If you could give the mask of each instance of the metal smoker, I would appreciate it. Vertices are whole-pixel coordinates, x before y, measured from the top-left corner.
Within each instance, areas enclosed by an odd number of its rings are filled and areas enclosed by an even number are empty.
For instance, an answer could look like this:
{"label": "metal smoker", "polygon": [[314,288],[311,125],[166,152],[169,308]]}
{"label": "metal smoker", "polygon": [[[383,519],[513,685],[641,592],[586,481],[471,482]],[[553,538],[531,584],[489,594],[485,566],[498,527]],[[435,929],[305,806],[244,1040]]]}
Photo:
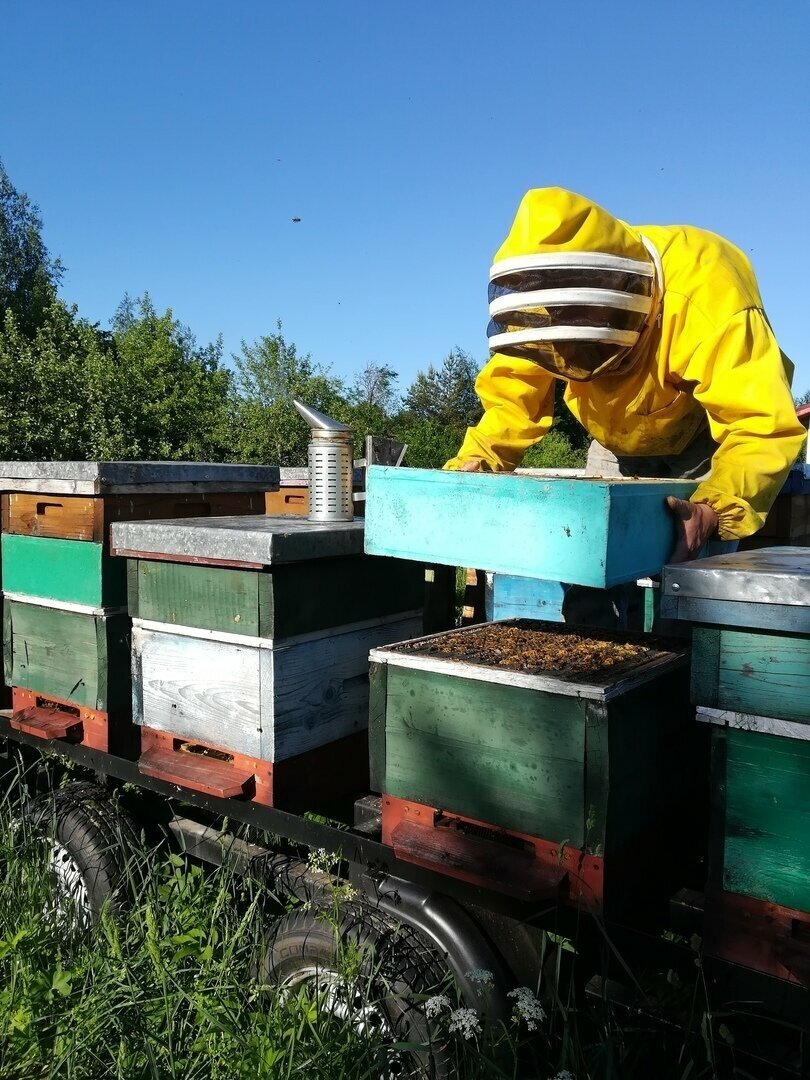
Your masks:
{"label": "metal smoker", "polygon": [[352,490],[353,468],[353,430],[318,411],[293,399],[294,407],[311,428],[311,438],[308,449],[309,491],[309,520],[319,522],[351,521],[354,517]]}

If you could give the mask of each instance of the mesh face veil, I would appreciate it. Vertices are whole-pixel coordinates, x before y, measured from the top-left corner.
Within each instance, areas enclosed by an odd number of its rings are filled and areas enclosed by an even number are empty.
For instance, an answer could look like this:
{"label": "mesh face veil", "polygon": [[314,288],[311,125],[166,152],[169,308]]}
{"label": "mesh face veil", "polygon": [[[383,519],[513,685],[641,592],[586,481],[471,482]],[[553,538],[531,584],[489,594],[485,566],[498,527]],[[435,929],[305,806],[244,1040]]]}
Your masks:
{"label": "mesh face veil", "polygon": [[500,353],[532,361],[557,377],[584,382],[602,375],[619,371],[633,363],[631,353],[647,325],[655,318],[660,287],[660,261],[652,245],[645,244],[649,257],[644,261],[596,251],[560,251],[505,258],[495,262],[490,271],[489,298],[490,323],[488,330],[490,354]]}

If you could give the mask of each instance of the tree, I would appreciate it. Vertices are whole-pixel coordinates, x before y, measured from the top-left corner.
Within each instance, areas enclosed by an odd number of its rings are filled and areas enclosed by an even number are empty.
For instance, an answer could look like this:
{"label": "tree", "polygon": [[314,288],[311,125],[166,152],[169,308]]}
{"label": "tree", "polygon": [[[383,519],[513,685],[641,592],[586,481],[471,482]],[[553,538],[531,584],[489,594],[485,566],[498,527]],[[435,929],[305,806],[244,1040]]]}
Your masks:
{"label": "tree", "polygon": [[356,376],[349,391],[349,402],[354,405],[376,409],[389,417],[395,410],[398,403],[397,383],[399,374],[387,366],[370,363]]}
{"label": "tree", "polygon": [[243,341],[240,355],[234,357],[235,366],[233,407],[234,423],[234,447],[240,461],[287,466],[299,466],[306,462],[310,430],[291,404],[294,398],[344,422],[348,422],[350,410],[342,382],[330,374],[328,369],[314,362],[309,354],[300,356],[294,343],[285,341],[279,321],[276,333],[260,337],[252,346]]}
{"label": "tree", "polygon": [[801,394],[795,397],[794,401],[797,407],[810,404],[810,388],[809,388]]}
{"label": "tree", "polygon": [[479,366],[471,356],[456,346],[451,351],[437,370],[431,363],[425,372],[419,372],[404,398],[404,407],[413,419],[424,421],[436,421],[462,431],[468,426],[475,424],[481,415],[481,406],[476,394],[474,385]]}
{"label": "tree", "polygon": [[51,257],[42,238],[42,221],[38,209],[25,193],[17,192],[0,160],[0,320],[8,309],[14,314],[19,328],[27,333],[33,333],[56,294],[63,270],[60,262]]}
{"label": "tree", "polygon": [[149,459],[218,460],[231,456],[233,440],[228,417],[231,375],[221,364],[222,340],[200,347],[189,329],[174,318],[171,308],[158,315],[149,296],[145,295],[137,301],[125,296],[112,321],[117,378],[108,388],[108,412],[116,417],[132,455]]}

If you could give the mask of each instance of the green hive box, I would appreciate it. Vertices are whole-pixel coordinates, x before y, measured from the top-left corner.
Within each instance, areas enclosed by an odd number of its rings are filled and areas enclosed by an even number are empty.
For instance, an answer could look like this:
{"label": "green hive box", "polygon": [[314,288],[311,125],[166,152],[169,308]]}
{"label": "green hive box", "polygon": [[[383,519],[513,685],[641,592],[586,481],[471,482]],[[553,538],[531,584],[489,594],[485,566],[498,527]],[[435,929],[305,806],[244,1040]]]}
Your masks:
{"label": "green hive box", "polygon": [[[618,643],[655,645],[646,660],[627,664],[613,674],[575,677],[553,671],[533,674],[444,657],[436,650],[452,638],[461,646],[481,627],[471,627],[372,652],[370,724],[372,786],[383,793],[604,857],[606,877],[616,898],[629,860],[638,866],[647,843],[651,850],[665,850],[672,869],[697,835],[691,823],[699,800],[703,732],[697,731],[688,702],[687,649],[639,635],[593,634]],[[552,634],[563,645],[575,629],[551,623],[519,621],[487,624],[488,631],[501,626]],[[647,869],[653,877],[661,860],[653,860]]]}
{"label": "green hive box", "polygon": [[129,612],[134,619],[277,640],[421,608],[424,600],[424,573],[421,565],[353,555],[352,557],[313,560],[257,570],[224,568],[145,559],[129,560]]}
{"label": "green hive box", "polygon": [[30,604],[6,598],[4,602],[4,674],[7,685],[35,691],[43,695],[73,702],[88,708],[109,712],[129,710],[131,703],[130,658],[129,654],[130,620],[126,614],[107,616]]}
{"label": "green hive box", "polygon": [[810,726],[720,710],[698,709],[698,718],[712,725],[712,808],[709,870],[712,888],[741,894],[804,912],[810,911]]}
{"label": "green hive box", "polygon": [[126,607],[126,562],[106,554],[103,544],[88,541],[7,534],[2,535],[3,573],[4,593],[97,608]]}

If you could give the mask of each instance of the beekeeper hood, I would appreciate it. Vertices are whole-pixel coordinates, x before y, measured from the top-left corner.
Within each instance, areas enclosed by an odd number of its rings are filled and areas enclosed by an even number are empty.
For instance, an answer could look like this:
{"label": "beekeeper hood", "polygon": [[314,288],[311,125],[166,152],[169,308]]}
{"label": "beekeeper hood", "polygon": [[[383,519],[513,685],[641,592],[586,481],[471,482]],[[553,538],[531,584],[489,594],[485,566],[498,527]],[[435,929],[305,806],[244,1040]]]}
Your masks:
{"label": "beekeeper hood", "polygon": [[489,299],[490,324],[488,331],[490,351],[530,360],[559,378],[585,382],[604,374],[628,370],[640,352],[636,347],[656,316],[663,285],[659,256],[648,240],[586,198],[558,187],[530,190],[522,200],[511,229],[490,270]]}

